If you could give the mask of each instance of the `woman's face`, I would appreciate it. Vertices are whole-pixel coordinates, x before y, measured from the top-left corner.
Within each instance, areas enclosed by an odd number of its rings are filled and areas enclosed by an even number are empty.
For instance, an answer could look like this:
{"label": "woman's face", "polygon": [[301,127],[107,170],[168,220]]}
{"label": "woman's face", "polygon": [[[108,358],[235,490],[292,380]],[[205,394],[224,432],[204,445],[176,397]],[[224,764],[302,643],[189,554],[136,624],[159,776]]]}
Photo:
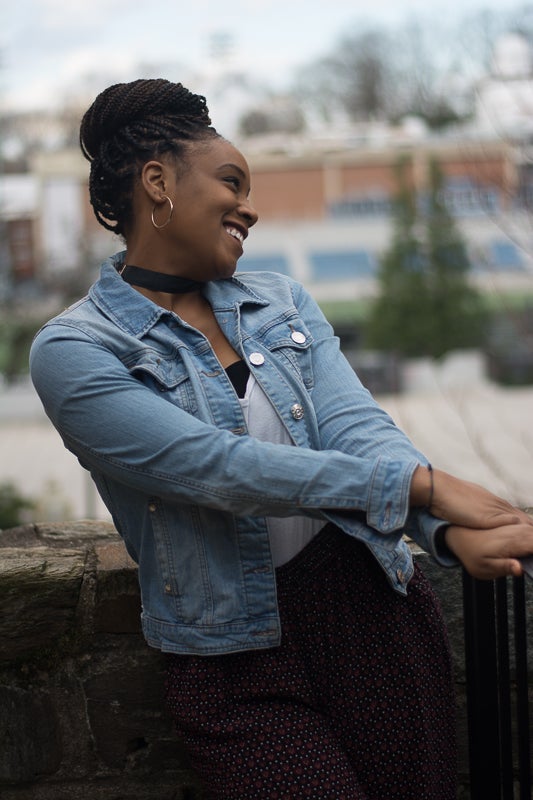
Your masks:
{"label": "woman's face", "polygon": [[241,153],[227,141],[219,138],[189,146],[186,170],[176,175],[166,192],[174,202],[174,209],[170,223],[161,232],[167,241],[177,274],[201,280],[213,280],[230,277],[234,272],[250,227],[257,221],[257,214],[249,202],[250,176],[247,164]]}

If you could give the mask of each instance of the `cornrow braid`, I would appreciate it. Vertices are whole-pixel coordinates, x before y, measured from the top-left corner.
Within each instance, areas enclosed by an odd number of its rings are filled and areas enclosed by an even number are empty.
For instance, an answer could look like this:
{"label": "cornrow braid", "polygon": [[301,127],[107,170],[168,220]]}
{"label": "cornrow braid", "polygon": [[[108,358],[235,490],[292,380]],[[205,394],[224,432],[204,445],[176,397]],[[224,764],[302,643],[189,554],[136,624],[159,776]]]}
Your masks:
{"label": "cornrow braid", "polygon": [[134,184],[145,162],[168,153],[185,163],[185,143],[220,136],[212,126],[205,98],[191,92],[181,84],[162,79],[141,79],[132,82],[115,84],[100,93],[82,118],[80,130],[80,144],[83,154],[91,163],[89,182],[90,201],[97,219],[107,230],[124,235],[132,219],[132,197]]}

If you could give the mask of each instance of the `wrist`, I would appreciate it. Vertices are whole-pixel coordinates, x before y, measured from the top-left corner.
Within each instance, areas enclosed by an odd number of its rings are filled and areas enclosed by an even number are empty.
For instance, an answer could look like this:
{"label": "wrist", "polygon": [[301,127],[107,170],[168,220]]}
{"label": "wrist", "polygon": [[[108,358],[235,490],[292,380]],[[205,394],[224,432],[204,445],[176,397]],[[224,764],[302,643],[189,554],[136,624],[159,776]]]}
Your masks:
{"label": "wrist", "polygon": [[442,541],[444,545],[455,557],[459,558],[456,548],[457,543],[461,541],[461,530],[459,526],[453,525],[449,525],[444,529]]}
{"label": "wrist", "polygon": [[436,553],[442,559],[448,560],[455,555],[447,543],[447,534],[450,526],[446,524],[441,526],[436,532],[434,540]]}
{"label": "wrist", "polygon": [[411,506],[431,508],[433,502],[434,486],[434,478],[432,465],[422,466],[417,467],[412,478],[409,497]]}

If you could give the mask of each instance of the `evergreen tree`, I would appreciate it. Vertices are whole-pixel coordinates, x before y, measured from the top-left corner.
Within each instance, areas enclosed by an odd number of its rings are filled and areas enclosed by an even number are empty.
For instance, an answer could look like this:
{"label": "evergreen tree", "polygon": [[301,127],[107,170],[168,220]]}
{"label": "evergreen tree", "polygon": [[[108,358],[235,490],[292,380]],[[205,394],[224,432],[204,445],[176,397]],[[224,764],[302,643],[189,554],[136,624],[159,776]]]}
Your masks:
{"label": "evergreen tree", "polygon": [[475,346],[481,342],[483,330],[483,318],[480,299],[476,291],[468,284],[469,261],[465,245],[443,200],[443,175],[437,163],[431,161],[429,189],[423,202],[419,203],[410,175],[410,161],[404,160],[397,165],[398,192],[393,205],[394,230],[391,245],[381,261],[379,276],[380,293],[372,307],[366,331],[369,344],[378,349],[392,351],[405,356],[428,356],[439,357],[449,350]]}
{"label": "evergreen tree", "polygon": [[484,314],[480,295],[468,282],[470,263],[465,244],[444,201],[444,176],[436,160],[432,160],[429,165],[429,188],[425,221],[426,229],[429,272],[430,313],[433,320],[433,329],[430,354],[437,357],[450,350],[474,346],[482,342],[484,330]]}

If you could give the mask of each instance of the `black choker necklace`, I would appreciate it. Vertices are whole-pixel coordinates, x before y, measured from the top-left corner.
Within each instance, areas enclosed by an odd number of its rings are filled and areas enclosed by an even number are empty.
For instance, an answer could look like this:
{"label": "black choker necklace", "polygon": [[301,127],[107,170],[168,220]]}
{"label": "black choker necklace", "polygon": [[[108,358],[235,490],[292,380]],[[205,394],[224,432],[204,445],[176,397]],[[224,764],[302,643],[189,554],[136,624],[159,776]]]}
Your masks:
{"label": "black choker necklace", "polygon": [[131,265],[125,265],[118,272],[127,283],[154,291],[170,293],[186,293],[201,289],[205,285],[201,282],[179,276],[167,274]]}

